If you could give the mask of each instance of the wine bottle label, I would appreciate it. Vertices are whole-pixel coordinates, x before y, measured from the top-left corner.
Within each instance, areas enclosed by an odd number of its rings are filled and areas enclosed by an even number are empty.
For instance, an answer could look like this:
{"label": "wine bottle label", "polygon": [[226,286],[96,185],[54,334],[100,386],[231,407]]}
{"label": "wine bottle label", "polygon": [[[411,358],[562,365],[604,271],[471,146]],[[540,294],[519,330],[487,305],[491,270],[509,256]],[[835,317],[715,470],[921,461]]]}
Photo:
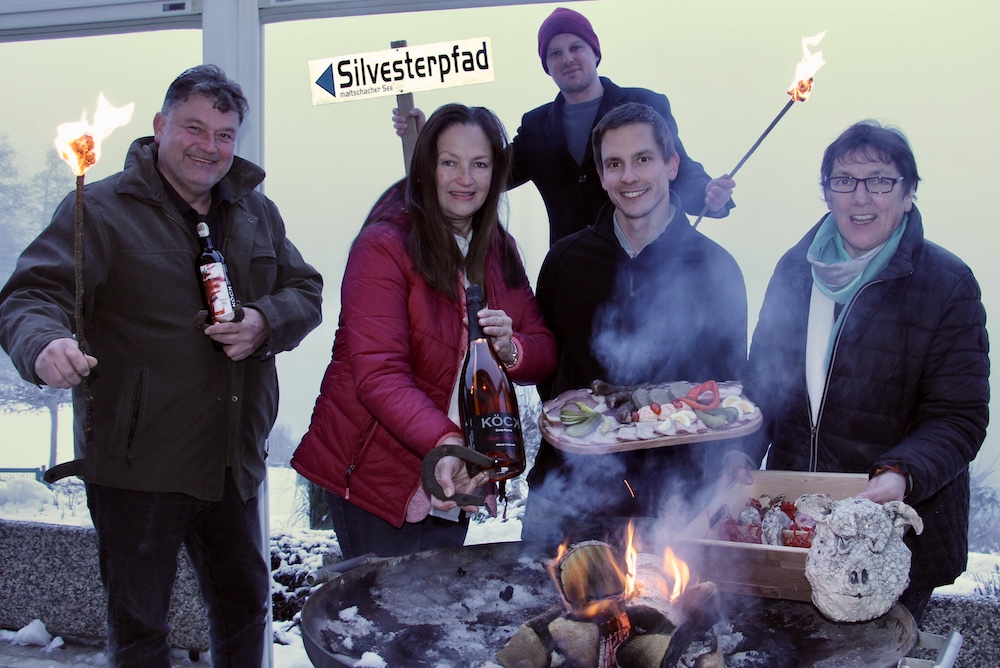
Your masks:
{"label": "wine bottle label", "polygon": [[511,474],[516,475],[523,469],[523,462],[519,456],[522,440],[521,424],[518,415],[502,412],[497,412],[467,416],[465,432],[469,447],[498,461],[498,468],[492,472],[491,479]]}
{"label": "wine bottle label", "polygon": [[223,264],[216,262],[199,266],[208,305],[212,312],[214,321],[230,321],[234,315],[233,303],[235,302],[234,295],[230,284],[226,277]]}

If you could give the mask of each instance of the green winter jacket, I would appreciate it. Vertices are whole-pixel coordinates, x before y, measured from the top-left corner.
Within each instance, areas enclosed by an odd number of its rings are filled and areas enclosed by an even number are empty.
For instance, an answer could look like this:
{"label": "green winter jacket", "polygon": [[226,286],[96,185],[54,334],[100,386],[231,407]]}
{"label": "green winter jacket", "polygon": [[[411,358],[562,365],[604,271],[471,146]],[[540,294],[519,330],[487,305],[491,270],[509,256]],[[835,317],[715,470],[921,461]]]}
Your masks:
{"label": "green winter jacket", "polygon": [[[77,465],[70,471],[93,483],[130,490],[183,493],[209,501],[221,499],[226,468],[230,466],[243,499],[253,496],[265,473],[266,439],[277,415],[278,391],[274,354],[294,348],[320,321],[322,279],[286,237],[285,227],[275,204],[253,189],[265,178],[263,170],[239,157],[217,188],[225,233],[224,253],[236,295],[244,307],[256,308],[268,321],[271,335],[260,351],[240,362],[230,361],[196,325],[198,310],[205,308],[194,261],[201,246],[194,231],[167,194],[155,167],[156,145],[150,136],[132,143],[123,171],[84,188],[84,317],[86,340],[98,363],[89,377],[94,429],[85,438],[82,388],[73,389]],[[60,204],[49,226],[26,248],[0,297],[0,342],[25,380],[40,383],[33,369],[36,356],[52,340],[73,335],[75,300],[74,258],[75,198],[72,193]]]}

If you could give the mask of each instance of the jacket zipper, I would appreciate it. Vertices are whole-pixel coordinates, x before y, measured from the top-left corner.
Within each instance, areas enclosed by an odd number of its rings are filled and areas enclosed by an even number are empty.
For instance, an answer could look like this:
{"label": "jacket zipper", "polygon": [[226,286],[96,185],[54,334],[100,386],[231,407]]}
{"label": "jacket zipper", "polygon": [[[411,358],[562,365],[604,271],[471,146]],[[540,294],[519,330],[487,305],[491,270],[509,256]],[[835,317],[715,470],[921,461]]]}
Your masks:
{"label": "jacket zipper", "polygon": [[366,435],[362,440],[361,445],[351,463],[345,471],[345,493],[344,500],[350,500],[350,479],[365,451],[373,439],[374,433],[377,426],[377,422],[374,417],[370,417]]}
{"label": "jacket zipper", "polygon": [[144,374],[140,374],[139,378],[134,389],[131,411],[130,422],[125,451],[125,458],[126,464],[129,468],[132,462],[131,447],[134,441],[136,431],[139,420],[139,413],[141,405],[141,398],[144,385]]}
{"label": "jacket zipper", "polygon": [[[835,338],[832,348],[821,400],[815,423],[811,423],[809,461],[808,470],[815,473],[818,469],[818,450],[819,426],[821,422],[832,375],[832,371],[839,345],[850,311],[860,296],[868,287],[885,281],[882,279],[876,279],[862,286],[850,301],[844,306],[843,320]],[[810,420],[812,413],[810,409]]]}
{"label": "jacket zipper", "polygon": [[357,465],[353,463],[345,470],[345,500],[350,500],[350,478]]}

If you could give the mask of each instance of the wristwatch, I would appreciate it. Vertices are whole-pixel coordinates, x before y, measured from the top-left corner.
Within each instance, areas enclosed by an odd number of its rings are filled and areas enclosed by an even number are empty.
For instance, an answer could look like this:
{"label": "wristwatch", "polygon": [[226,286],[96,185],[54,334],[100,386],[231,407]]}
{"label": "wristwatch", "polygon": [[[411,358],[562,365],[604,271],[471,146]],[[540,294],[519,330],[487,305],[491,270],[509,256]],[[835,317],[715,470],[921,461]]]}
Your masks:
{"label": "wristwatch", "polygon": [[887,472],[893,472],[903,476],[906,480],[906,489],[905,494],[908,495],[912,492],[913,482],[912,477],[901,465],[877,465],[869,472],[869,479],[871,479]]}

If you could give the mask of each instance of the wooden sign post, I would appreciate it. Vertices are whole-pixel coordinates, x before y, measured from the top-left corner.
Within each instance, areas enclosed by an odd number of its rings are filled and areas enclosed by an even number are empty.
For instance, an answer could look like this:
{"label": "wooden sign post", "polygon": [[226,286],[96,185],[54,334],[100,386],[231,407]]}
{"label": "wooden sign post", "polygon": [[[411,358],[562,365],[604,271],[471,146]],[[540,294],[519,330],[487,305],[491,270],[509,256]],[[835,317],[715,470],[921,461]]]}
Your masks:
{"label": "wooden sign post", "polygon": [[[309,61],[310,88],[313,106],[394,95],[399,113],[407,117],[414,108],[413,95],[415,91],[434,90],[494,81],[490,40],[486,36],[410,47],[405,40],[392,41],[390,50],[345,55]],[[407,132],[401,137],[404,157],[404,166],[408,174],[418,132],[415,122],[407,122]]]}
{"label": "wooden sign post", "polygon": [[[414,107],[413,93],[405,93],[396,95],[397,108],[400,115],[408,118],[407,127],[406,132],[401,137],[405,173],[408,174],[418,132],[415,120],[407,117]],[[390,43],[390,48],[394,49],[405,47],[408,45],[406,40],[395,40]]]}

